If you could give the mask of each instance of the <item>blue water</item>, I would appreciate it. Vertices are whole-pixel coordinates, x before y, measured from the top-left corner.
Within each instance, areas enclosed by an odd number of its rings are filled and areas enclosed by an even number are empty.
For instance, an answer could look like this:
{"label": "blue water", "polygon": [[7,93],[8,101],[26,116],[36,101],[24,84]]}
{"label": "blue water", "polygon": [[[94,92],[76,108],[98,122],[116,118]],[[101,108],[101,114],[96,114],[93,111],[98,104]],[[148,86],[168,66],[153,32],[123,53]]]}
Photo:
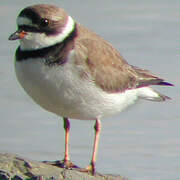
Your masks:
{"label": "blue water", "polygon": [[[49,1],[42,1],[44,2],[56,4],[64,8],[79,22],[85,25],[99,34],[112,43],[121,53],[129,63],[149,70],[175,84],[175,87],[157,87],[158,90],[172,98],[172,100],[162,103],[158,103],[142,101],[126,111],[111,118],[102,120],[102,130],[98,155],[97,168],[99,172],[104,173],[120,174],[134,180],[180,180],[180,115],[179,111],[180,103],[180,75],[179,71],[180,47],[180,1],[176,0],[153,0],[149,1],[135,0],[114,0],[108,1],[104,0],[78,1]],[[27,5],[34,4],[41,1],[33,0],[25,1],[21,0],[7,1],[1,1],[0,12],[1,31],[0,36],[1,42],[0,47],[1,51],[0,56],[0,81],[1,85],[0,98],[0,152],[12,152],[36,160],[55,160],[63,158],[64,146],[64,133],[61,118],[45,111],[38,106],[27,96],[18,83],[15,76],[13,64],[14,51],[19,42],[8,42],[8,36],[16,30],[15,19],[19,11]],[[94,121],[87,121],[71,120],[70,152],[72,161],[83,167],[88,164],[91,156],[94,133],[93,129]]]}

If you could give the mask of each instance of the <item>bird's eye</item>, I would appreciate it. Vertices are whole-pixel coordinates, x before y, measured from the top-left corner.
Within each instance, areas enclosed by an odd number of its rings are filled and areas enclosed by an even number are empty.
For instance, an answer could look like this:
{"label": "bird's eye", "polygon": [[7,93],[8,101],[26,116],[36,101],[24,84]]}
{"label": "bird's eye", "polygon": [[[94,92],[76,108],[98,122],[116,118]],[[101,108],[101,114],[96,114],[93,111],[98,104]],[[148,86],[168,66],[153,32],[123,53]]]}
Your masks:
{"label": "bird's eye", "polygon": [[41,18],[40,25],[43,27],[47,27],[49,24],[49,20],[44,18],[42,20]]}

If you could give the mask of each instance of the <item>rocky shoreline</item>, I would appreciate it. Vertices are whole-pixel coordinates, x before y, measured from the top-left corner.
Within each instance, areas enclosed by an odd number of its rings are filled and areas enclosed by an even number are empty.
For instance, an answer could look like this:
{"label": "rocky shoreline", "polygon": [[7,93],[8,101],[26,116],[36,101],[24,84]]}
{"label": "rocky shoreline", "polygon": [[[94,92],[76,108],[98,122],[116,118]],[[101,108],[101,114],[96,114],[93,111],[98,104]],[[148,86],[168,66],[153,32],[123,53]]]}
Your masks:
{"label": "rocky shoreline", "polygon": [[41,162],[29,160],[29,159],[18,156],[14,154],[2,153],[0,153],[0,180],[128,180],[128,179],[119,175],[105,175],[97,173],[94,177],[86,172],[81,172],[75,169],[71,170],[66,169],[57,167]]}

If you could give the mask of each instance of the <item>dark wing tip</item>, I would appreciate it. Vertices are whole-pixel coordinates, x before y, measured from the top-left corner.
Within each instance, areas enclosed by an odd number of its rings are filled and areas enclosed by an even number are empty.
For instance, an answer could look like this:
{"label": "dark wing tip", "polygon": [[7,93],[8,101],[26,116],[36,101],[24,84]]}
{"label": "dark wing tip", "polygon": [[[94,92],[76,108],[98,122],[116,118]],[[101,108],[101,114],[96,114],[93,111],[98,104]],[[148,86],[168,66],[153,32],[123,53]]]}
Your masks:
{"label": "dark wing tip", "polygon": [[169,86],[175,86],[173,84],[163,81],[160,82],[156,84],[158,85]]}

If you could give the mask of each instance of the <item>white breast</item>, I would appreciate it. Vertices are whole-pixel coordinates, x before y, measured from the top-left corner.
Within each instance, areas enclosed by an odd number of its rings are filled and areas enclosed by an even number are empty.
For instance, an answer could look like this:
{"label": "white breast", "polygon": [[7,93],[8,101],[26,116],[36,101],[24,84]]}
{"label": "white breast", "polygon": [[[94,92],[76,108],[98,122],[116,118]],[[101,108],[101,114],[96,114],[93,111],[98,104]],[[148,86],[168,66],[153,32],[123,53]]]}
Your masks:
{"label": "white breast", "polygon": [[45,109],[58,115],[75,119],[82,119],[93,120],[99,117],[109,116],[110,115],[121,111],[128,106],[133,103],[134,103],[138,96],[138,90],[129,90],[123,93],[119,93],[109,94],[103,91],[92,82],[87,79],[80,78],[79,74],[79,70],[78,66],[74,64],[72,60],[70,60],[65,64],[61,66],[48,66],[44,64],[42,59],[31,59],[18,62],[17,60],[15,63],[15,67],[16,73],[18,80],[26,92],[31,96],[33,100]]}

